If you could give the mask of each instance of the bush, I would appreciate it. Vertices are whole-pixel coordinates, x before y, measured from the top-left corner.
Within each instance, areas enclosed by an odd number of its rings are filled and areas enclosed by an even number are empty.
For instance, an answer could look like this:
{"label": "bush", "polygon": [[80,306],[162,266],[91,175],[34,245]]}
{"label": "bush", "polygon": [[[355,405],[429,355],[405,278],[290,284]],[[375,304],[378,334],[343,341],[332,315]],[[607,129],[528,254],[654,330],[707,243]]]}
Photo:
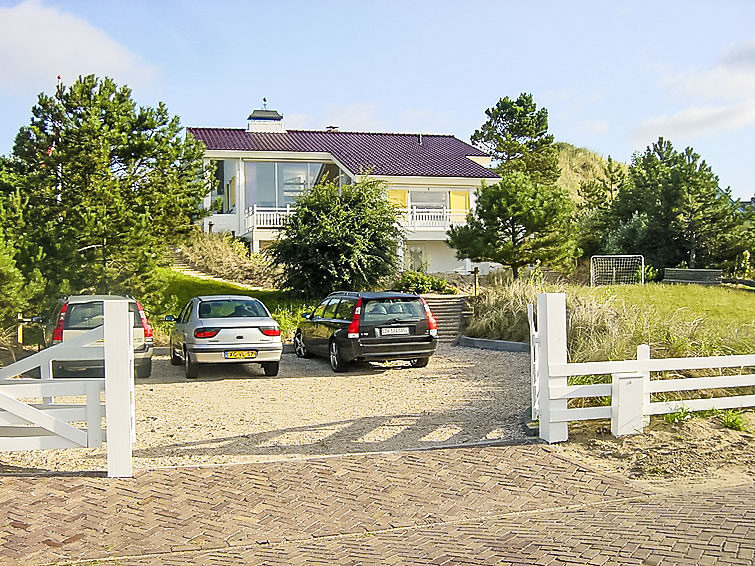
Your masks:
{"label": "bush", "polygon": [[432,292],[440,294],[456,294],[459,290],[444,279],[417,271],[405,271],[397,281],[394,286],[396,290],[421,294]]}
{"label": "bush", "polygon": [[265,255],[261,253],[250,253],[247,243],[227,233],[205,233],[196,228],[191,234],[181,250],[183,257],[193,268],[217,277],[231,281],[259,287],[270,287],[278,273]]}

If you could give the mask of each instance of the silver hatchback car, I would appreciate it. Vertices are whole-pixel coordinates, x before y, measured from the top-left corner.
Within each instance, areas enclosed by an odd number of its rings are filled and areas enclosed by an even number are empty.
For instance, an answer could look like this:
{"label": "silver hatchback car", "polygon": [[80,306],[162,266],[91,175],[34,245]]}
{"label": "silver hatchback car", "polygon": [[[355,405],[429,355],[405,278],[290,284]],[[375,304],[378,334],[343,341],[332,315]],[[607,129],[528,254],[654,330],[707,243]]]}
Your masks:
{"label": "silver hatchback car", "polygon": [[178,316],[167,315],[165,319],[176,323],[170,337],[170,352],[172,365],[184,365],[187,378],[198,378],[200,364],[245,363],[260,363],[266,376],[274,376],[278,374],[282,350],[281,332],[279,326],[262,302],[252,297],[240,295],[211,295],[192,298]]}

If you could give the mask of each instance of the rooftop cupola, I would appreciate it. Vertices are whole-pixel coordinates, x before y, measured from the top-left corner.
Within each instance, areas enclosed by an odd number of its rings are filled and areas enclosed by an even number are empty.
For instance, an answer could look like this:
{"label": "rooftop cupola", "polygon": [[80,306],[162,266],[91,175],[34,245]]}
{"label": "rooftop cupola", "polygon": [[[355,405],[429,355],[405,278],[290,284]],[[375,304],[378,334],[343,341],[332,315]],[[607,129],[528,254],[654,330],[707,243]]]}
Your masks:
{"label": "rooftop cupola", "polygon": [[247,132],[264,132],[281,133],[285,132],[283,120],[283,116],[275,110],[261,109],[255,109],[248,117],[248,123]]}

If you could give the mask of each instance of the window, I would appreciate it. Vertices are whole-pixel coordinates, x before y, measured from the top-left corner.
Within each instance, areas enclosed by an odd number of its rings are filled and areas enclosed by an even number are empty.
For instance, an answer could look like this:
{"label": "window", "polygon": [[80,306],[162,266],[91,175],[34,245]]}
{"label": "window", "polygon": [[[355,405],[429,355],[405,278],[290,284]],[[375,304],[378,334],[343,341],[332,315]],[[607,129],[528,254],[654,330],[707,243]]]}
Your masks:
{"label": "window", "polygon": [[410,201],[412,207],[422,208],[439,209],[448,206],[448,191],[414,190],[410,191]]}
{"label": "window", "polygon": [[325,308],[328,302],[328,299],[326,299],[315,309],[313,313],[312,318],[322,318]]}
{"label": "window", "polygon": [[341,320],[351,320],[353,311],[356,304],[356,299],[349,298],[345,298],[340,301],[335,314],[335,318]]}
{"label": "window", "polygon": [[323,318],[328,319],[335,318],[335,312],[340,299],[334,298],[329,300],[329,302],[324,311]]}
{"label": "window", "polygon": [[305,190],[327,181],[336,182],[340,185],[351,183],[351,179],[334,163],[296,162],[250,162],[244,162],[246,206],[251,207],[255,204],[261,207],[282,207],[295,204],[296,198]]}
{"label": "window", "polygon": [[201,301],[199,308],[199,318],[203,319],[208,318],[268,317],[268,313],[259,301],[251,299],[225,299],[221,300]]}
{"label": "window", "polygon": [[[104,323],[103,304],[102,300],[82,303],[69,303],[63,327],[67,330],[90,330],[102,325]],[[129,312],[134,313],[133,325],[135,329],[142,327],[142,322],[135,303],[129,302],[128,306]]]}
{"label": "window", "polygon": [[178,318],[179,323],[185,323],[189,320],[193,304],[190,300],[185,306]]}

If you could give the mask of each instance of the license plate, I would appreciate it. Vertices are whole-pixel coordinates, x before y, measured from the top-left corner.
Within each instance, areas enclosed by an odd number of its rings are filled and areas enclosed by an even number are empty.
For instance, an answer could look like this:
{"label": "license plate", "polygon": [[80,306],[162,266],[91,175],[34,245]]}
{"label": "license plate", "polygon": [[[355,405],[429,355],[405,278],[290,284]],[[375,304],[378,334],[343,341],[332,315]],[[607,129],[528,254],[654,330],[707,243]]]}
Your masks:
{"label": "license plate", "polygon": [[381,328],[381,336],[394,335],[409,335],[409,327],[391,327],[389,328]]}
{"label": "license plate", "polygon": [[254,358],[258,355],[256,351],[224,351],[224,359],[247,359]]}

